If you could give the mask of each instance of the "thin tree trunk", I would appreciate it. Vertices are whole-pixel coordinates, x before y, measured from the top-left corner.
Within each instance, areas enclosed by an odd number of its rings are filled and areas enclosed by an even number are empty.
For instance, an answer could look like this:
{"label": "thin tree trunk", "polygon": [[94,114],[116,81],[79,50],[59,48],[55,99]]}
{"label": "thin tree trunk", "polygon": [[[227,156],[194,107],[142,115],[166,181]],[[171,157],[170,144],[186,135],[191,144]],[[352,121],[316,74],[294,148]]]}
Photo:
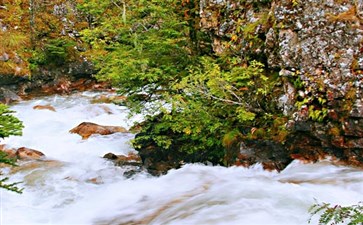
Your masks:
{"label": "thin tree trunk", "polygon": [[34,1],[36,0],[29,0],[29,2],[30,8],[29,6],[30,14],[30,21],[29,19],[30,25],[30,40],[32,49],[36,48],[35,47],[35,3]]}

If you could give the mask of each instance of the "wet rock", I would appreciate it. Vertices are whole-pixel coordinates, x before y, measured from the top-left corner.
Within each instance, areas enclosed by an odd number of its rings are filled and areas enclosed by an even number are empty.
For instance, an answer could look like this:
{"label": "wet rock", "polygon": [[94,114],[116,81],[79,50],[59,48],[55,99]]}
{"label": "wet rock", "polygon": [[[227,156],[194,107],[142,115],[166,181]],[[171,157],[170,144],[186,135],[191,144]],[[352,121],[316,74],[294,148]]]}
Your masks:
{"label": "wet rock", "polygon": [[116,166],[142,166],[142,161],[140,156],[134,153],[129,153],[126,155],[116,155],[112,153],[108,153],[104,155],[103,158],[110,160],[114,162]]}
{"label": "wet rock", "polygon": [[290,154],[291,159],[297,159],[304,162],[316,162],[325,158],[326,158],[327,154],[323,149],[322,145],[320,140],[314,137],[309,135],[308,133],[303,134],[305,133],[296,132],[296,133],[290,136],[286,142],[287,153]]}
{"label": "wet rock", "polygon": [[[53,160],[46,160],[40,159],[42,160],[25,161],[21,161],[17,162],[17,165],[19,166],[13,167],[12,166],[11,173],[13,174],[19,172],[23,172],[35,170],[48,171],[53,168],[59,168],[63,166],[65,164],[64,163],[59,161]],[[34,182],[36,182],[35,179]]]}
{"label": "wet rock", "polygon": [[9,89],[1,87],[0,90],[0,102],[5,104],[9,104],[15,102],[20,101],[21,99],[17,94]]}
{"label": "wet rock", "polygon": [[103,184],[104,183],[101,177],[96,177],[92,178],[86,180],[87,183],[98,184]]}
{"label": "wet rock", "polygon": [[56,112],[54,111],[56,111],[54,107],[48,104],[49,105],[37,105],[33,107],[33,109],[38,110],[48,110]]}
{"label": "wet rock", "polygon": [[83,122],[76,127],[70,130],[69,132],[78,134],[83,137],[81,138],[83,139],[87,139],[92,135],[94,134],[107,135],[119,132],[123,133],[127,133],[128,131],[124,128],[120,126],[107,126],[99,125],[94,123],[88,122]]}
{"label": "wet rock", "polygon": [[131,152],[126,155],[116,155],[112,153],[107,153],[102,157],[111,161],[116,165],[114,166],[119,166],[125,169],[124,173],[123,171],[123,176],[126,178],[131,178],[137,174],[143,171],[143,164],[140,156],[134,153]]}
{"label": "wet rock", "polygon": [[127,97],[123,96],[113,96],[101,95],[91,101],[93,103],[112,103],[120,105],[124,104],[124,103],[127,99]]}
{"label": "wet rock", "polygon": [[56,94],[54,93],[61,94],[67,94],[71,92],[71,80],[69,77],[63,76],[63,77],[56,79],[51,82],[40,85],[40,87],[41,91],[49,95],[50,94]]}
{"label": "wet rock", "polygon": [[27,174],[22,181],[23,182],[25,183],[27,187],[38,187],[42,185],[46,185],[55,173],[61,169],[64,165],[64,163],[59,161],[53,160],[36,160],[34,161],[21,161],[19,162],[17,167],[13,167],[11,170],[11,173],[23,172],[27,172]]}
{"label": "wet rock", "polygon": [[[186,154],[179,152],[177,148],[170,148],[170,151],[161,148],[155,144],[153,140],[149,139],[141,141],[143,142],[138,142],[138,146],[135,147],[135,149],[139,154],[142,160],[143,165],[147,170],[151,174],[155,176],[160,176],[158,175],[166,174],[168,170],[175,168],[179,168],[182,164],[181,162],[184,160],[188,161],[187,160]],[[144,133],[140,133],[136,135],[136,138],[139,138],[143,136],[148,136]]]}
{"label": "wet rock", "polygon": [[103,158],[111,160],[115,160],[119,157],[118,156],[112,153],[108,153],[104,155]]}
{"label": "wet rock", "polygon": [[32,149],[24,147],[22,147],[17,149],[16,154],[17,158],[21,160],[37,160],[43,158],[44,158],[45,155],[41,152],[37,150]]}
{"label": "wet rock", "polygon": [[90,61],[82,57],[81,62],[73,62],[68,65],[68,74],[69,74],[74,77],[79,78],[89,77],[93,74],[95,73],[95,69],[93,63]]}
{"label": "wet rock", "polygon": [[270,170],[275,170],[280,171],[286,167],[292,160],[286,148],[283,144],[277,142],[266,140],[251,140],[249,141],[245,141],[240,144],[240,149],[236,159],[235,165],[250,166],[257,163],[261,163],[265,169]]}

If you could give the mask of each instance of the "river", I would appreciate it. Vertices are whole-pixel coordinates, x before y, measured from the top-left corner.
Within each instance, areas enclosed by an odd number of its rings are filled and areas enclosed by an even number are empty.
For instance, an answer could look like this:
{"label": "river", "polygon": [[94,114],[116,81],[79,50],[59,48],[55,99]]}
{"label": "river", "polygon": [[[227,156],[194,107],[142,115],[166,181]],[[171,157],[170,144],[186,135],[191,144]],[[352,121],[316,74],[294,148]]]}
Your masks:
{"label": "river", "polygon": [[[131,178],[124,178],[125,168],[117,167],[101,157],[106,153],[125,154],[133,150],[129,144],[134,135],[118,133],[106,136],[92,136],[84,141],[78,134],[70,134],[68,131],[82,122],[92,122],[104,125],[117,125],[129,128],[133,122],[141,118],[127,118],[128,110],[124,107],[111,104],[91,104],[90,102],[98,93],[84,92],[66,96],[50,96],[21,102],[10,107],[17,112],[16,116],[24,122],[25,127],[23,136],[6,138],[3,142],[12,147],[27,147],[42,151],[46,156],[46,160],[35,165],[28,162],[20,162],[21,166],[14,169],[2,169],[3,173],[8,174],[12,182],[23,181],[19,186],[24,188],[24,193],[20,195],[12,192],[1,190],[0,203],[0,225],[18,224],[29,225],[61,224],[68,225],[98,225],[145,224],[204,225],[307,224],[310,216],[307,209],[316,202],[326,202],[345,205],[355,204],[363,200],[363,178],[362,171],[354,168],[333,165],[326,160],[315,164],[305,164],[295,161],[280,173],[264,171],[259,164],[251,168],[234,167],[228,168],[195,164],[189,164],[177,170],[172,170],[166,175],[159,177],[153,177],[144,172],[135,175]],[[45,110],[34,110],[32,106],[50,104],[55,107],[56,112]],[[312,224],[317,224],[317,218],[313,217]]]}

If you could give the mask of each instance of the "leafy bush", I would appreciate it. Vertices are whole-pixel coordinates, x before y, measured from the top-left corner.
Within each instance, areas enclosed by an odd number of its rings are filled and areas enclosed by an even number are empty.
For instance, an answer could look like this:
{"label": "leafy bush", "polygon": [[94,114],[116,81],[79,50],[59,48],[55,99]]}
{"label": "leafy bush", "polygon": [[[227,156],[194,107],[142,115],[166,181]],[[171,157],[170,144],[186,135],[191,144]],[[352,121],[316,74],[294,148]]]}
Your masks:
{"label": "leafy bush", "polygon": [[169,150],[183,152],[203,161],[210,161],[217,164],[229,165],[233,163],[235,152],[238,148],[238,143],[244,138],[250,138],[249,134],[252,127],[265,125],[267,118],[272,122],[268,115],[270,110],[264,101],[273,90],[273,83],[266,75],[262,64],[254,61],[247,66],[241,66],[237,65],[231,66],[221,64],[209,57],[201,57],[199,64],[189,67],[189,73],[178,82],[175,82],[169,95],[164,95],[164,102],[168,103],[166,107],[158,120],[150,120],[151,123],[141,131],[148,135],[137,136],[134,142],[138,145],[146,140],[152,140],[157,146],[165,151]]}
{"label": "leafy bush", "polygon": [[[312,216],[320,214],[319,225],[328,225],[326,224],[335,225],[340,223],[344,223],[350,225],[359,225],[363,224],[363,204],[362,202],[358,203],[358,204],[350,206],[342,206],[338,205],[332,206],[328,203],[314,204],[309,210],[309,211],[312,215]],[[310,218],[309,222],[309,224],[311,220]]]}

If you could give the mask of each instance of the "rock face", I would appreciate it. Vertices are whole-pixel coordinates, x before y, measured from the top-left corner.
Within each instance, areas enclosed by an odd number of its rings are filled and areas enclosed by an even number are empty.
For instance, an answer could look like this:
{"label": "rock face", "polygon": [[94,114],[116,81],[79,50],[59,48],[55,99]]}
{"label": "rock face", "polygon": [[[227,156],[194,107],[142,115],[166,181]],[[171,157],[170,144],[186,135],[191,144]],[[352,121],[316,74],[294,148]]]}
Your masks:
{"label": "rock face", "polygon": [[0,102],[4,104],[9,104],[13,102],[15,102],[21,100],[21,97],[16,94],[16,93],[9,89],[4,87],[1,87],[0,90]]}
{"label": "rock face", "polygon": [[[201,0],[200,12],[202,29],[210,34],[213,40],[213,49],[218,54],[231,49],[244,57],[251,57],[265,63],[268,68],[279,73],[281,79],[284,92],[279,98],[281,105],[281,110],[290,121],[285,125],[290,134],[281,146],[291,160],[296,158],[309,161],[315,161],[327,155],[331,155],[346,163],[359,166],[363,166],[363,135],[362,131],[363,109],[363,2],[352,0],[342,1],[320,0],[294,1],[287,0],[277,1],[238,1],[234,0],[224,1]],[[246,157],[246,149],[251,149],[245,162],[249,161],[269,162],[270,158],[260,154],[266,140],[259,143],[243,143],[238,151],[242,158]],[[286,160],[286,155],[279,157],[282,161]],[[244,164],[243,159],[239,163]]]}
{"label": "rock face", "polygon": [[[92,62],[80,54],[86,50],[86,46],[82,41],[79,33],[86,25],[88,19],[81,15],[74,1],[65,0],[61,1],[51,1],[46,3],[39,1],[34,1],[29,5],[27,1],[23,0],[17,4],[0,2],[0,8],[3,18],[0,22],[0,30],[3,34],[0,44],[0,87],[5,88],[6,92],[11,91],[22,97],[31,94],[38,94],[42,93],[49,94],[65,94],[75,90],[82,90],[91,88],[96,88],[95,79],[91,76],[96,72]],[[21,13],[29,10],[31,6],[31,11],[38,11],[43,13],[47,20],[37,20],[34,25],[28,25],[34,23],[30,15],[26,15],[22,17],[7,18],[12,14],[23,14]],[[14,98],[8,98],[6,93],[3,94],[4,90],[0,90],[0,101],[4,103],[11,103]],[[83,84],[79,86],[79,80],[83,80]]]}
{"label": "rock face", "polygon": [[87,139],[92,135],[94,134],[107,135],[119,132],[124,133],[128,132],[125,128],[118,126],[104,126],[89,122],[83,122],[76,127],[70,130],[69,132],[78,134],[83,137],[81,138],[83,139]]}

